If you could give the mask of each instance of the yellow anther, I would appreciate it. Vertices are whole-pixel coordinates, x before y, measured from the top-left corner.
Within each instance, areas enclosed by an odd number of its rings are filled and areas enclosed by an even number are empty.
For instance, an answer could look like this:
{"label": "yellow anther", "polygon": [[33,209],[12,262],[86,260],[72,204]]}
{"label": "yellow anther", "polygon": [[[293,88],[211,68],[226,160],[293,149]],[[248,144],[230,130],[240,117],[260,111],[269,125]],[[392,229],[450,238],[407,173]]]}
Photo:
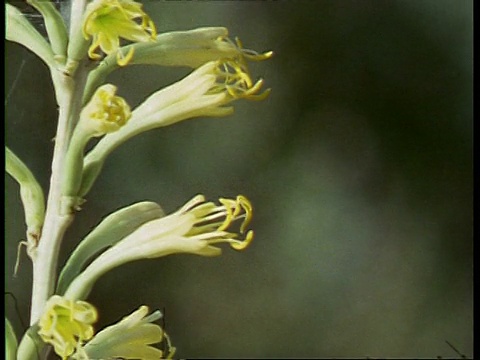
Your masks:
{"label": "yellow anther", "polygon": [[[238,195],[235,200],[231,199],[220,198],[219,201],[224,207],[226,212],[225,219],[221,225],[219,226],[218,231],[224,231],[229,227],[232,222],[243,217],[244,219],[240,227],[240,233],[244,233],[253,216],[253,209],[251,204],[249,200],[244,196]],[[241,213],[243,209],[244,214]]]}
{"label": "yellow anther", "polygon": [[134,49],[132,46],[125,57],[120,49],[119,51],[118,49],[117,56],[117,64],[120,66],[126,66],[130,61],[133,57],[134,53]]}
{"label": "yellow anther", "polygon": [[254,237],[254,233],[253,230],[251,230],[246,234],[246,238],[242,241],[240,241],[230,242],[230,245],[233,249],[241,251],[242,250],[246,249],[252,241]]}
{"label": "yellow anther", "polygon": [[96,90],[91,100],[82,110],[81,117],[84,125],[93,128],[98,134],[94,136],[101,136],[106,133],[117,131],[121,127],[131,118],[131,111],[129,106],[126,101],[122,97],[115,95],[116,91],[116,87],[110,84],[106,84]]}
{"label": "yellow anther", "polygon": [[146,29],[150,32],[152,40],[153,39],[155,39],[157,35],[156,27],[154,23],[149,17],[145,16],[143,17],[142,18],[142,28]]}
{"label": "yellow anther", "polygon": [[220,198],[219,201],[224,206],[226,213],[225,219],[223,223],[219,226],[218,230],[221,231],[226,230],[230,225],[234,219],[234,213],[232,209],[235,205],[235,201],[231,199]]}
{"label": "yellow anther", "polygon": [[268,94],[268,91],[261,94],[257,94],[264,83],[261,79],[254,84],[243,59],[239,58],[237,59],[224,59],[219,61],[217,68],[217,80],[218,86],[214,88],[210,91],[215,93],[225,91],[234,99],[243,98],[257,100],[265,98]]}
{"label": "yellow anther", "polygon": [[235,43],[227,37],[220,37],[221,38],[218,40],[222,40],[237,48],[241,55],[242,56],[249,60],[254,61],[262,61],[268,59],[274,55],[273,51],[269,51],[264,53],[259,53],[253,50],[249,49],[244,49],[242,43],[238,37],[235,38]]}
{"label": "yellow anther", "polygon": [[244,233],[246,228],[251,221],[251,220],[253,216],[253,210],[252,206],[250,202],[245,196],[239,195],[237,197],[237,202],[239,205],[239,207],[243,208],[245,212],[245,218],[240,228],[240,233]]}

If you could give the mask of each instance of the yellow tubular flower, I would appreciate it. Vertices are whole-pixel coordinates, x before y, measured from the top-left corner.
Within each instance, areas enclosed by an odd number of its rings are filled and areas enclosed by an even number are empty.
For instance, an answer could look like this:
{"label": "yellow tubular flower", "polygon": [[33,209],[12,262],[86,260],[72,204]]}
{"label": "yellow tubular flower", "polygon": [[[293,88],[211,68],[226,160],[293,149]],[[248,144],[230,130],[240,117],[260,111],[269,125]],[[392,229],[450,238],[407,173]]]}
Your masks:
{"label": "yellow tubular flower", "polygon": [[[184,31],[178,31],[163,33],[157,36],[157,42],[151,43],[131,44],[121,51],[127,51],[131,47],[135,47],[135,54],[132,60],[133,64],[153,64],[165,66],[185,66],[197,68],[207,62],[225,58],[234,59],[241,57],[250,61],[260,61],[268,59],[273,55],[272,51],[261,53],[248,49],[244,49],[240,40],[236,37],[234,42],[228,36],[228,29],[221,27],[207,27]],[[110,66],[114,66],[113,61]]]}
{"label": "yellow tubular flower", "polygon": [[119,130],[104,137],[85,157],[84,172],[86,181],[82,186],[81,196],[89,190],[99,172],[98,169],[88,169],[92,166],[101,166],[109,154],[117,147],[132,137],[148,130],[171,125],[178,122],[199,117],[218,117],[230,115],[234,111],[233,106],[228,106],[231,102],[238,99],[261,100],[268,96],[270,89],[259,94],[264,81],[260,79],[256,83],[252,80],[243,57],[235,59],[226,59],[209,62],[195,70],[182,80],[154,93],[133,111],[131,120]]}
{"label": "yellow tubular flower", "polygon": [[[268,59],[274,55],[272,51],[261,53],[248,49],[243,48],[240,40],[232,41],[228,36],[228,30],[223,27],[206,27],[185,31],[176,31],[164,33],[157,36],[156,41],[131,44],[123,47],[120,51],[125,55],[134,50],[134,54],[129,64],[144,64],[166,66],[184,66],[196,69],[208,62],[223,59],[243,59],[243,61],[260,61]],[[103,83],[109,74],[119,66],[116,60],[116,53],[106,57],[98,67],[91,72],[88,78],[84,95],[83,102],[88,101],[96,87]]]}
{"label": "yellow tubular flower", "polygon": [[119,130],[130,119],[131,115],[130,107],[123,98],[115,95],[117,88],[113,85],[107,84],[98,88],[91,100],[83,109],[80,116],[80,126],[81,126],[94,134],[93,136],[99,136]]}
{"label": "yellow tubular flower", "polygon": [[[207,256],[221,255],[221,249],[213,245],[220,243],[229,243],[231,247],[237,250],[243,250],[253,241],[253,230],[246,232],[246,228],[251,220],[253,210],[251,204],[247,198],[241,195],[234,199],[219,199],[220,205],[206,201],[203,195],[197,195],[179,210],[169,216],[148,222],[111,249],[120,252],[130,251],[134,254],[147,258],[153,258],[170,254],[184,252]],[[238,231],[227,232],[237,220],[241,221]],[[239,238],[243,235],[244,239]]]}
{"label": "yellow tubular flower", "polygon": [[83,342],[92,338],[94,333],[93,325],[97,320],[97,311],[92,305],[86,302],[69,300],[55,294],[47,301],[44,312],[39,321],[39,325],[40,329],[38,333],[44,342],[53,345],[55,351],[57,355],[64,359],[73,354],[76,349],[80,347]]}
{"label": "yellow tubular flower", "polygon": [[98,137],[118,130],[127,123],[131,116],[130,107],[123,98],[115,95],[117,89],[114,85],[106,84],[97,89],[94,95],[88,104],[81,110],[79,122],[75,128],[66,156],[65,163],[64,175],[62,186],[62,193],[64,197],[61,210],[62,214],[69,214],[74,210],[78,210],[82,202],[81,198],[78,197],[78,192],[81,186],[85,147],[92,137]]}
{"label": "yellow tubular flower", "polygon": [[156,29],[154,23],[150,18],[142,9],[142,4],[136,2],[132,0],[94,0],[87,6],[83,26],[83,32],[84,36],[87,40],[93,37],[93,41],[88,51],[88,56],[96,61],[102,57],[95,51],[99,48],[106,54],[116,53],[118,66],[126,66],[133,56],[134,49],[133,48],[124,56],[120,50],[120,38],[136,42],[143,42],[154,41],[156,38]]}
{"label": "yellow tubular flower", "polygon": [[[152,323],[161,318],[162,314],[158,310],[147,316],[149,310],[147,306],[141,306],[138,310],[127,316],[117,323],[106,328],[101,331],[90,341],[79,352],[89,359],[113,359],[117,358],[128,359],[156,360],[162,358],[166,355],[170,358],[174,353],[176,349],[171,346],[169,338],[159,325]],[[162,342],[162,339],[166,341],[168,347],[169,353],[165,354],[159,349],[150,345]]]}
{"label": "yellow tubular flower", "polygon": [[[134,110],[132,114],[132,121],[120,131],[104,141],[113,143],[121,139],[124,140],[138,133],[155,128],[165,126],[194,117],[203,116],[223,116],[231,114],[233,107],[224,106],[237,99],[260,100],[264,99],[268,96],[270,89],[265,90],[262,94],[258,94],[263,84],[263,79],[253,82],[243,57],[239,57],[235,59],[225,59],[209,62],[194,71],[183,79],[153,94]],[[99,147],[104,147],[103,142]]]}
{"label": "yellow tubular flower", "polygon": [[204,195],[197,195],[176,212],[167,216],[150,221],[143,225],[97,257],[82,273],[78,275],[65,292],[65,297],[73,299],[82,299],[86,297],[96,281],[99,277],[117,266],[136,260],[161,257],[177,253],[189,253],[204,256],[219,256],[223,250],[216,245],[227,242],[234,250],[243,250],[252,242],[254,235],[253,230],[246,230],[252,218],[253,210],[250,201],[241,194],[234,199],[220,199],[218,204],[206,201]]}
{"label": "yellow tubular flower", "polygon": [[[132,137],[149,130],[171,125],[178,122],[199,117],[220,117],[229,115],[233,113],[234,107],[227,105],[236,99],[259,100],[265,99],[270,92],[270,88],[260,93],[264,80],[253,81],[247,66],[247,60],[258,61],[269,59],[274,53],[270,51],[260,54],[252,50],[243,49],[239,39],[235,45],[227,36],[229,32],[223,28],[207,28],[194,31],[179,33],[171,33],[162,40],[164,47],[176,49],[177,53],[166,62],[170,65],[198,65],[199,61],[222,54],[219,60],[208,61],[193,71],[183,79],[154,93],[149,97],[132,112],[132,119],[120,130],[101,139],[85,158],[80,196],[87,194],[100,172],[107,157],[113,150]],[[150,44],[138,44],[138,50],[132,63],[135,63],[136,57],[143,58],[144,63],[156,63],[154,54],[149,54],[146,50]],[[188,62],[182,62],[181,54],[187,55]],[[165,56],[161,56],[156,60],[168,58],[168,52],[164,52]],[[86,98],[90,97],[91,90],[87,90],[88,94]],[[97,82],[93,79],[89,87]]]}

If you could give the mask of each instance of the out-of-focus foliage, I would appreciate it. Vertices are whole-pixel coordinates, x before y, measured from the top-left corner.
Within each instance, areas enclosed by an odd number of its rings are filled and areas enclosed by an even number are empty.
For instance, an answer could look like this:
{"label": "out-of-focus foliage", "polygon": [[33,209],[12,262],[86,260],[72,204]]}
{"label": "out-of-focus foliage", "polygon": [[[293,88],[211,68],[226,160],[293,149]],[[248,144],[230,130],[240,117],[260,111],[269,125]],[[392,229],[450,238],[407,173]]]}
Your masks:
{"label": "out-of-focus foliage", "polygon": [[[142,199],[158,202],[170,213],[199,191],[211,198],[244,194],[251,199],[256,211],[253,224],[257,236],[249,250],[238,254],[226,248],[223,256],[212,259],[183,255],[129,264],[103,277],[88,299],[100,309],[99,329],[144,304],[165,310],[166,329],[178,350],[177,357],[457,357],[445,339],[469,357],[473,355],[473,291],[472,48],[472,0],[402,1],[179,2],[145,1],[145,9],[155,21],[159,32],[207,26],[225,26],[250,49],[276,51],[273,60],[252,65],[252,73],[263,77],[273,90],[268,100],[260,103],[237,102],[235,114],[229,118],[193,120],[147,133],[130,140],[110,156],[83,209],[67,234],[61,262],[81,238],[109,212]],[[42,63],[15,44],[6,44],[6,144],[24,160],[47,190],[56,115],[56,110],[48,73]],[[30,295],[30,265],[24,254],[17,279],[12,276],[17,243],[23,236],[23,215],[15,182],[6,178],[7,290],[16,294],[22,314],[27,314]],[[140,66],[117,71],[108,78],[133,107],[154,91],[187,74],[187,70]],[[6,301],[13,326],[20,332],[20,323],[11,302]]]}

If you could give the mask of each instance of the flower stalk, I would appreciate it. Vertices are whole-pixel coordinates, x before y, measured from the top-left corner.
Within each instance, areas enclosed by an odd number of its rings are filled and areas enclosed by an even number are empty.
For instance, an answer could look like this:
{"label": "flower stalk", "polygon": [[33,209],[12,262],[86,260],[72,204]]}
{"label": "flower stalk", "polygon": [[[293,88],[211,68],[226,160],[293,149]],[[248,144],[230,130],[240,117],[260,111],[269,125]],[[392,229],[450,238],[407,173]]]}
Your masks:
{"label": "flower stalk", "polygon": [[81,94],[85,84],[87,74],[86,69],[80,68],[73,77],[58,70],[52,71],[52,75],[56,91],[59,110],[59,115],[52,161],[52,169],[44,223],[41,237],[37,249],[37,260],[33,267],[33,276],[32,299],[30,319],[30,324],[34,324],[39,318],[48,298],[53,294],[57,277],[56,272],[60,245],[66,230],[72,222],[74,217],[74,210],[77,205],[77,199],[70,199],[62,195],[62,186],[66,174],[64,170],[67,152],[75,124],[79,115],[81,99]]}
{"label": "flower stalk", "polygon": [[30,323],[34,324],[39,318],[47,300],[53,292],[56,275],[56,271],[57,259],[61,240],[66,230],[73,220],[73,213],[63,213],[62,208],[62,198],[61,187],[63,174],[62,170],[65,162],[65,157],[68,146],[68,142],[71,135],[70,131],[71,127],[69,123],[72,119],[71,115],[73,99],[73,91],[74,85],[72,80],[69,78],[65,80],[65,90],[64,103],[59,104],[59,122],[55,139],[55,144],[52,163],[52,173],[50,183],[50,187],[43,231],[37,250],[38,260],[34,265],[31,314]]}
{"label": "flower stalk", "polygon": [[[134,0],[73,0],[69,3],[70,15],[64,20],[53,2],[46,0],[25,0],[43,16],[48,39],[44,38],[17,8],[6,3],[6,39],[21,44],[44,61],[50,71],[59,112],[52,159],[49,191],[46,201],[41,187],[28,167],[7,148],[6,153],[6,171],[19,183],[22,202],[24,206],[27,237],[27,252],[33,263],[33,278],[29,328],[19,342],[10,323],[6,318],[6,359],[11,360],[45,360],[52,349],[62,360],[109,359],[115,358],[152,360],[165,357],[171,358],[175,351],[167,334],[154,322],[162,316],[158,310],[150,314],[147,306],[143,306],[117,323],[96,334],[93,326],[98,316],[96,307],[85,301],[98,278],[111,269],[132,261],[157,258],[178,253],[186,253],[204,256],[219,256],[223,250],[217,245],[225,243],[236,250],[244,250],[253,241],[253,231],[248,229],[254,211],[249,200],[240,194],[234,199],[221,198],[216,202],[208,202],[203,195],[195,196],[176,212],[166,215],[157,203],[142,201],[115,211],[100,222],[80,243],[70,256],[57,281],[57,269],[60,247],[66,232],[100,172],[107,157],[114,149],[132,137],[147,131],[197,117],[222,117],[233,113],[232,102],[239,99],[262,100],[269,94],[269,89],[262,92],[263,80],[253,81],[246,62],[264,60],[272,56],[272,52],[260,53],[244,49],[239,40],[230,41],[226,27],[215,27],[173,32],[157,35],[156,26],[139,2]],[[146,97],[145,101],[132,111],[126,100],[116,94],[117,86],[103,83],[111,71],[133,64],[145,64],[165,66],[187,66],[194,70],[185,78]],[[91,139],[100,138],[91,151],[85,150]],[[167,353],[155,347],[162,340],[168,345]],[[134,44],[122,46],[125,40]]]}

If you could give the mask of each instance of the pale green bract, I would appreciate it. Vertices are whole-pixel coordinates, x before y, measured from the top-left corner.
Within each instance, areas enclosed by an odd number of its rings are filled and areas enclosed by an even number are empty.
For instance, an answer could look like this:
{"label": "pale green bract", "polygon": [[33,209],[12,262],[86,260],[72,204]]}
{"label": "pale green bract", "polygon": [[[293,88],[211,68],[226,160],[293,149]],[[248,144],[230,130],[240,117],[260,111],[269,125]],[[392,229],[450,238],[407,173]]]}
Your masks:
{"label": "pale green bract", "polygon": [[52,3],[48,1],[36,0],[26,0],[29,4],[42,14],[45,22],[45,27],[47,31],[51,46],[54,55],[55,61],[62,65],[64,65],[66,61],[68,40],[67,30],[65,24],[61,15]]}
{"label": "pale green bract", "polygon": [[[42,228],[44,223],[45,215],[45,198],[41,187],[35,177],[26,165],[6,146],[5,152],[6,168],[6,172],[16,180],[20,186],[20,194],[25,214],[25,222],[27,227],[26,236],[28,241],[20,243],[26,245],[27,249],[27,253],[34,262],[36,258],[36,248],[41,235]],[[15,272],[18,266],[18,253],[17,258],[17,262],[15,266]]]}
{"label": "pale green bract", "polygon": [[17,8],[7,3],[6,5],[6,29],[5,36],[7,40],[21,44],[34,53],[48,65],[54,67],[56,64],[54,58],[54,54],[50,45],[39,33]]}

